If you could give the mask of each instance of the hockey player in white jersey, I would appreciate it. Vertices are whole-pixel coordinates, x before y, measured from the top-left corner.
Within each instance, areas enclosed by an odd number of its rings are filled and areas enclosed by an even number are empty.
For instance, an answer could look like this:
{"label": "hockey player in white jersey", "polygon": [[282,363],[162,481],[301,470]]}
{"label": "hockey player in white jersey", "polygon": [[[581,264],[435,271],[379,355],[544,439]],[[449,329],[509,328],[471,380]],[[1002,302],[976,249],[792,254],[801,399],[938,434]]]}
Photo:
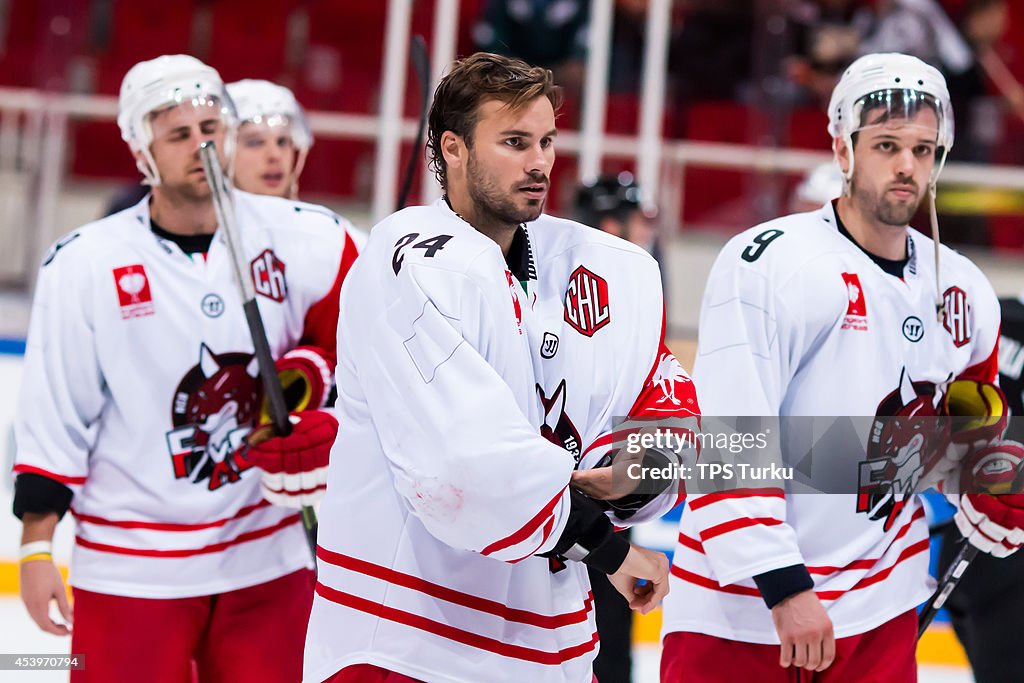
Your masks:
{"label": "hockey player in white jersey", "polygon": [[233,182],[240,190],[260,194],[267,194],[294,199],[298,198],[298,184],[313,138],[305,113],[289,88],[264,80],[244,79],[227,85],[227,90],[235,105],[239,120],[238,138],[233,165]]}
{"label": "hockey player in white jersey", "polygon": [[338,335],[354,353],[341,358],[337,373],[339,430],[320,518],[318,580],[305,651],[305,681],[514,681],[591,683],[591,663],[598,646],[585,564],[604,571],[633,607],[646,613],[660,602],[668,578],[665,556],[631,545],[613,533],[612,521],[623,526],[658,515],[676,500],[675,490],[614,490],[606,460],[617,438],[615,416],[668,416],[696,422],[697,404],[691,383],[663,344],[663,311],[657,265],[644,250],[590,228],[542,214],[554,155],[556,91],[548,71],[497,55],[478,54],[456,63],[437,88],[430,116],[428,147],[446,196],[430,206],[407,208],[377,224],[343,291]]}
{"label": "hockey player in white jersey", "polygon": [[[705,415],[857,416],[934,414],[961,389],[994,396],[999,310],[993,289],[968,259],[907,227],[923,199],[934,197],[935,182],[953,140],[953,123],[945,81],[936,69],[904,54],[865,55],[848,68],[834,91],[829,112],[835,155],[845,179],[843,196],[813,212],[791,215],[750,229],[728,242],[713,266],[703,301],[695,373]],[[777,486],[689,496],[683,513],[664,619],[662,681],[798,681],[800,668],[813,670],[813,681],[915,681],[916,606],[927,599],[934,584],[928,577],[928,530],[916,495],[897,495],[879,501],[855,494],[788,495]],[[1019,546],[1024,518],[1019,496],[962,495],[958,521],[982,549],[1004,555]],[[964,454],[941,438],[939,454]],[[953,437],[984,442],[996,432]]]}
{"label": "hockey player in white jersey", "polygon": [[[120,94],[118,123],[152,192],[136,206],[74,231],[53,245],[40,270],[27,343],[20,411],[16,421],[15,512],[23,521],[21,592],[30,615],[44,631],[66,635],[73,620],[71,651],[87,655],[86,670],[72,672],[72,681],[153,681],[224,680],[295,681],[301,674],[302,639],[313,590],[312,562],[297,511],[269,504],[261,494],[261,475],[240,445],[261,412],[261,385],[230,257],[220,232],[198,151],[200,142],[214,140],[225,164],[231,153],[237,118],[217,72],[192,57],[175,54],[140,63],[127,73]],[[336,346],[337,302],[342,281],[356,255],[343,220],[322,207],[232,191],[241,240],[272,352],[295,409],[295,434],[306,439],[307,449],[286,454],[309,470],[324,469],[337,424],[330,414],[318,410],[330,385]],[[50,543],[57,520],[70,509],[76,521],[72,560],[73,616],[59,574],[50,557]],[[305,491],[282,485],[270,494],[289,503],[313,502],[324,486]],[[58,602],[66,626],[47,616],[50,600]]]}

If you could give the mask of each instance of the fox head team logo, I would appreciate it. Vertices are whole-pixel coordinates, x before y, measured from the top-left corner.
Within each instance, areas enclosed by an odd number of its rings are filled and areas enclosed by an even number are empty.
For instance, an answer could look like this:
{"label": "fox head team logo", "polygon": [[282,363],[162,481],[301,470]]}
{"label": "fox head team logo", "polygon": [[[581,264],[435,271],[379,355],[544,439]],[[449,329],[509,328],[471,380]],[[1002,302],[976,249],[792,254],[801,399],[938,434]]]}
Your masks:
{"label": "fox head team logo", "polygon": [[566,383],[563,379],[549,398],[546,396],[543,388],[538,384],[536,388],[544,410],[544,418],[540,434],[553,443],[562,447],[572,455],[575,461],[579,462],[582,452],[581,446],[582,442],[579,432],[565,412],[566,398]]}
{"label": "fox head team logo", "polygon": [[868,440],[866,460],[860,463],[858,485],[857,512],[867,514],[871,520],[884,520],[883,529],[888,531],[914,492],[925,472],[945,450],[948,444],[950,424],[943,407],[943,390],[932,382],[914,382],[905,368],[901,374],[898,388],[884,398],[878,407]]}
{"label": "fox head team logo", "polygon": [[664,395],[655,402],[659,404],[668,402],[673,406],[681,406],[682,402],[676,395],[676,384],[690,382],[692,381],[674,355],[670,353],[661,353],[650,382],[658,386]]}
{"label": "fox head team logo", "polygon": [[216,354],[203,343],[200,348],[198,363],[187,372],[175,391],[172,409],[173,429],[166,434],[175,478],[186,479],[196,484],[207,481],[209,490],[213,491],[225,484],[239,481],[241,473],[252,466],[236,454],[252,424],[258,416],[261,404],[261,387],[258,377],[258,362],[252,353],[232,353]]}
{"label": "fox head team logo", "polygon": [[113,276],[117,293],[122,319],[127,319],[151,315],[155,312],[148,278],[143,265],[136,264],[113,269]]}
{"label": "fox head team logo", "polygon": [[611,321],[607,281],[602,277],[592,272],[583,266],[579,266],[570,276],[564,300],[564,320],[584,336],[591,337],[599,330]]}
{"label": "fox head team logo", "polygon": [[505,273],[510,290],[514,313],[516,318],[517,326],[520,335],[523,335],[522,324],[522,309],[517,290],[518,284],[510,271],[506,269]]}
{"label": "fox head team logo", "polygon": [[954,286],[947,289],[944,293],[945,312],[943,318],[943,325],[950,334],[955,345],[959,348],[970,342],[972,325],[972,311],[967,299],[967,295],[961,287]]}
{"label": "fox head team logo", "polygon": [[279,303],[283,302],[287,295],[287,288],[285,276],[285,264],[275,254],[272,250],[266,249],[261,254],[251,261],[250,266],[254,288],[257,293]]}
{"label": "fox head team logo", "polygon": [[857,273],[845,273],[841,274],[847,290],[847,309],[841,329],[848,330],[866,331],[868,327],[866,298]]}

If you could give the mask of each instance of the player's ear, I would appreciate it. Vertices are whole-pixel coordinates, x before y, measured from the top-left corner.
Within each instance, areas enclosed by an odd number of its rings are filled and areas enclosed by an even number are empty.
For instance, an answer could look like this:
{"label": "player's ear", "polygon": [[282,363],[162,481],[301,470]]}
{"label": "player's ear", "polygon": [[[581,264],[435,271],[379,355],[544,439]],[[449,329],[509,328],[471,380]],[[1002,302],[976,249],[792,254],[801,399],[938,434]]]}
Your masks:
{"label": "player's ear", "polygon": [[440,147],[448,169],[461,169],[465,162],[467,151],[466,146],[462,137],[451,131],[446,131],[441,135]]}
{"label": "player's ear", "polygon": [[837,137],[833,139],[833,149],[836,161],[845,177],[850,167],[850,156],[852,152],[845,139],[841,137]]}

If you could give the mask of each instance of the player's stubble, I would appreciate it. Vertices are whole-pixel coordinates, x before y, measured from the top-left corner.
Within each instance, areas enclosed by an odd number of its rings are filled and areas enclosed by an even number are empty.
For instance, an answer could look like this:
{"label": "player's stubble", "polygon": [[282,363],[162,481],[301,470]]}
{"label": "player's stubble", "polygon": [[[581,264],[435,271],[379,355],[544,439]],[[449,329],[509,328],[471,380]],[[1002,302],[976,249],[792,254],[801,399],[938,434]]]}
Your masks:
{"label": "player's stubble", "polygon": [[902,184],[913,185],[915,192],[914,198],[904,202],[891,200],[888,193],[889,183],[884,186],[880,192],[873,188],[865,187],[855,176],[851,181],[851,194],[854,201],[863,215],[872,216],[879,224],[903,228],[907,226],[919,207],[921,199],[920,191],[913,179],[907,178],[901,178]]}
{"label": "player's stubble", "polygon": [[476,209],[478,217],[486,216],[498,224],[513,225],[535,221],[542,214],[547,196],[539,200],[525,198],[525,204],[518,194],[521,186],[532,183],[549,185],[548,177],[542,173],[530,174],[507,189],[502,189],[499,182],[493,175],[486,172],[478,161],[474,152],[470,148],[467,166],[467,189]]}

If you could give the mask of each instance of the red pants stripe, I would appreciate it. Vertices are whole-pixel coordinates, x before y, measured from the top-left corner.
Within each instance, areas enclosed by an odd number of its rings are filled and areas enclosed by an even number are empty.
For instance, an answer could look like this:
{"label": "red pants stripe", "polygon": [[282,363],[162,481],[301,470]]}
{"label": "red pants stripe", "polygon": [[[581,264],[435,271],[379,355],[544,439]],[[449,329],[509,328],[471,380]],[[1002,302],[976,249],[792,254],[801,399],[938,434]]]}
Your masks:
{"label": "red pants stripe", "polygon": [[74,588],[74,622],[71,652],[85,654],[85,670],[71,672],[71,683],[192,683],[195,679],[200,683],[294,683],[301,680],[304,639],[312,602],[314,578],[313,571],[302,570],[265,583],[216,595],[174,599],[144,599],[101,594]]}
{"label": "red pants stripe", "polygon": [[911,610],[863,634],[837,639],[835,661],[823,672],[800,670],[798,679],[795,667],[784,668],[779,667],[780,646],[738,642],[697,633],[672,632],[664,639],[661,666],[661,683],[716,683],[722,681],[755,681],[761,683],[914,683],[917,679],[916,651],[917,621],[916,611]]}

